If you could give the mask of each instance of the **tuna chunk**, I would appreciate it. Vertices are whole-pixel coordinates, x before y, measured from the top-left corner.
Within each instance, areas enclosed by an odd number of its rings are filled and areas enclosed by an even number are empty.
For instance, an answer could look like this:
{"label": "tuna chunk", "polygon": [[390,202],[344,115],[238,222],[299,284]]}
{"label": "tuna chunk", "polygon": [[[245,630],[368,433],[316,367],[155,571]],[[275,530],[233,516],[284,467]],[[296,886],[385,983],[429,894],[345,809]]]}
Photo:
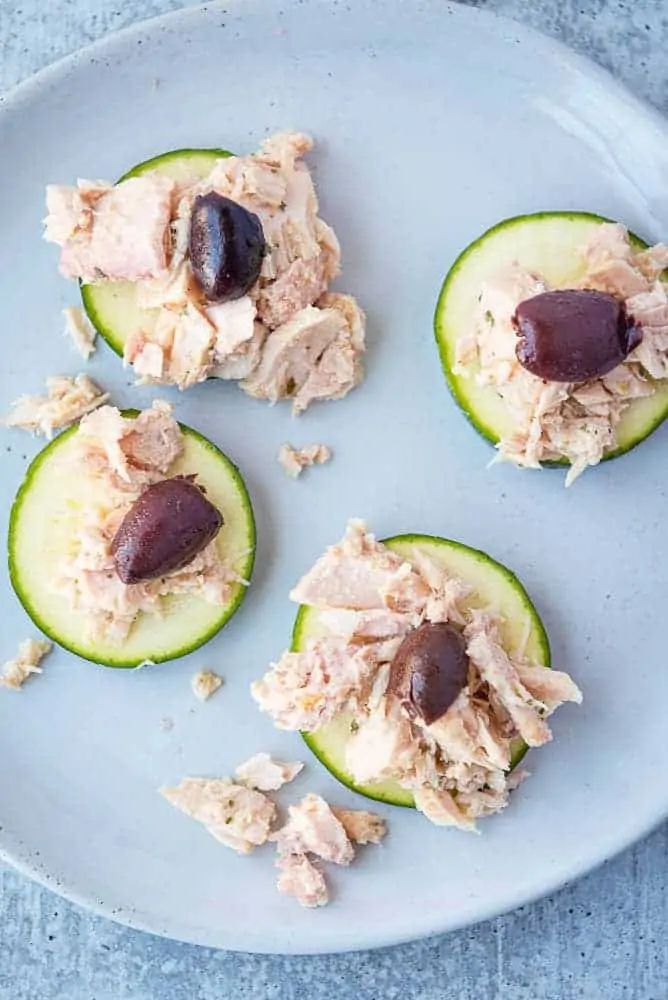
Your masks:
{"label": "tuna chunk", "polygon": [[288,810],[289,820],[271,839],[275,841],[280,854],[289,855],[311,853],[324,860],[347,866],[354,859],[354,848],[346,833],[344,826],[334,814],[324,799],[314,794],[307,794],[297,806],[290,806]]}
{"label": "tuna chunk", "polygon": [[292,601],[322,608],[347,608],[353,610],[366,610],[390,607],[394,610],[402,610],[398,605],[423,602],[427,595],[426,587],[403,559],[381,544],[377,543],[373,535],[366,533],[366,526],[363,521],[351,520],[348,525],[345,536],[340,543],[329,548],[289,594]]}
{"label": "tuna chunk", "polygon": [[298,653],[286,652],[264,677],[251,685],[251,692],[261,710],[270,714],[279,729],[314,731],[347,707],[355,693],[365,688],[377,665],[373,650],[364,647],[351,649],[340,638],[323,638],[311,642],[305,651]]}
{"label": "tuna chunk", "polygon": [[[469,690],[465,689],[442,717],[428,727],[428,731],[448,760],[456,763],[473,764],[488,768],[507,769],[510,763],[510,740],[498,725],[485,715],[481,707],[472,703]],[[545,671],[541,666],[529,669]]]}
{"label": "tuna chunk", "polygon": [[183,260],[176,266],[174,266],[176,251],[174,252],[170,269],[154,278],[141,280],[136,283],[136,298],[137,306],[142,309],[159,309],[163,307],[174,309],[181,309],[198,295],[189,263]]}
{"label": "tuna chunk", "polygon": [[249,854],[255,847],[267,842],[276,811],[275,806],[263,793],[233,783],[228,779],[184,778],[177,787],[161,787],[160,792],[171,804],[204,825],[208,832],[222,843],[241,854]]}
{"label": "tuna chunk", "polygon": [[73,345],[82,357],[87,361],[95,349],[95,340],[98,333],[87,318],[83,310],[79,307],[67,307],[62,311],[65,322],[65,333],[71,340]]}
{"label": "tuna chunk", "polygon": [[311,908],[325,905],[330,901],[326,883],[323,875],[304,854],[285,854],[277,856],[276,865],[280,872],[277,882],[277,887],[280,892],[294,896],[303,907]]}
{"label": "tuna chunk", "polygon": [[331,633],[342,637],[352,643],[389,639],[398,637],[402,638],[411,629],[411,622],[404,613],[382,609],[359,611],[325,608],[320,612],[319,620]]}
{"label": "tuna chunk", "polygon": [[191,680],[191,687],[194,694],[200,701],[206,701],[219,690],[223,683],[222,677],[210,670],[206,670],[195,673]]}
{"label": "tuna chunk", "polygon": [[[582,696],[575,684],[565,675],[559,675],[553,682],[544,679],[527,667],[518,669],[500,644],[498,635],[487,617],[481,612],[473,616],[471,624],[466,627],[467,653],[479,671],[481,678],[489,684],[510,716],[518,732],[529,746],[539,746],[551,740],[551,732],[545,720],[551,709],[561,703],[556,692],[563,693],[565,700],[580,702]],[[544,702],[533,694],[523,682],[520,669],[525,679],[533,680],[537,690],[548,692],[549,702]],[[536,672],[546,668],[535,667]]]}
{"label": "tuna chunk", "polygon": [[343,827],[350,840],[359,845],[379,844],[387,832],[385,821],[377,814],[361,810],[350,810],[339,808],[333,808],[332,811]]}
{"label": "tuna chunk", "polygon": [[179,426],[172,416],[172,406],[162,401],[154,401],[151,408],[143,411],[134,419],[127,422],[125,432],[122,437],[121,447],[129,463],[138,469],[151,470],[166,474],[171,466],[181,454],[183,450],[183,436]]}
{"label": "tuna chunk", "polygon": [[346,327],[343,318],[334,310],[322,310],[308,306],[271,334],[267,341],[260,364],[251,377],[241,385],[249,394],[275,402],[281,399],[296,396],[321,358],[326,348],[345,332]]}
{"label": "tuna chunk", "polygon": [[668,284],[662,281],[656,281],[649,290],[636,295],[627,301],[627,308],[636,321],[642,327],[644,334],[641,342],[630,357],[639,363],[647,374],[655,379],[668,378]]}
{"label": "tuna chunk", "polygon": [[329,281],[327,256],[322,253],[318,256],[307,260],[297,257],[281,275],[261,289],[258,298],[258,314],[263,323],[271,330],[283,325],[293,316],[307,306],[312,305],[320,298],[327,289]]}
{"label": "tuna chunk", "polygon": [[29,639],[21,642],[17,656],[12,660],[6,662],[0,675],[0,685],[16,690],[20,689],[24,683],[31,675],[41,673],[42,669],[40,665],[42,660],[52,650],[52,643],[46,640],[38,639]]}
{"label": "tuna chunk", "polygon": [[50,439],[56,431],[73,423],[107,401],[109,394],[102,391],[96,383],[84,374],[75,377],[65,376],[56,376],[46,379],[47,396],[22,396],[12,406],[11,412],[4,420],[5,426],[21,428],[36,434],[42,434]]}
{"label": "tuna chunk", "polygon": [[150,409],[144,411],[135,419],[124,418],[115,407],[105,406],[82,420],[79,430],[79,439],[91,462],[104,462],[116,480],[134,486],[147,485],[151,478],[142,473],[159,473],[164,475],[182,451],[183,446],[181,430],[171,415],[172,409],[169,404],[156,400]]}
{"label": "tuna chunk", "polygon": [[547,670],[543,667],[519,662],[515,664],[515,668],[522,684],[529,691],[532,696],[545,706],[550,714],[558,707],[565,702],[582,703],[582,693],[567,673],[552,669]]}
{"label": "tuna chunk", "polygon": [[655,282],[657,278],[661,277],[664,270],[668,268],[668,245],[659,243],[635,255],[635,264],[650,282]]}
{"label": "tuna chunk", "polygon": [[396,704],[384,701],[376,711],[357,722],[357,730],[346,745],[346,767],[357,783],[362,784],[394,778],[400,780],[413,773],[420,746],[413,733],[410,722]]}
{"label": "tuna chunk", "polygon": [[425,620],[436,623],[449,621],[462,625],[466,621],[461,607],[473,589],[460,579],[451,575],[442,567],[419,550],[415,548],[412,558],[412,564],[431,591],[424,607]]}
{"label": "tuna chunk", "polygon": [[263,792],[277,790],[293,780],[302,770],[304,766],[302,762],[285,762],[273,759],[268,753],[258,753],[237,767],[235,773],[236,778],[243,784]]}
{"label": "tuna chunk", "polygon": [[114,187],[79,180],[77,189],[52,186],[47,189],[47,207],[49,213],[45,221],[45,238],[62,246],[60,271],[67,277],[90,281],[103,277],[116,280],[134,280],[157,277],[168,265],[168,229],[171,215],[174,181],[154,173],[124,181]]}
{"label": "tuna chunk", "polygon": [[364,315],[352,297],[333,293],[322,296],[318,301],[318,307],[322,309],[332,309],[342,316],[346,324],[345,332],[337,337],[324,351],[317,365],[296,394],[293,404],[294,412],[299,413],[306,409],[312,401],[341,398],[361,382],[363,375],[361,357],[364,351]]}
{"label": "tuna chunk", "polygon": [[167,368],[168,380],[183,390],[209,377],[213,356],[213,350],[216,338],[215,326],[201,310],[189,302],[184,312],[178,315],[175,324]]}
{"label": "tuna chunk", "polygon": [[297,132],[281,132],[273,135],[263,141],[257,158],[271,165],[279,167],[283,172],[288,172],[293,169],[296,161],[301,158],[313,148],[313,139],[307,133]]}
{"label": "tuna chunk", "polygon": [[330,449],[324,444],[314,444],[298,449],[293,448],[288,442],[280,447],[277,459],[287,474],[293,478],[297,478],[305,468],[318,464],[323,464],[330,460],[331,456]]}
{"label": "tuna chunk", "polygon": [[255,321],[251,339],[245,341],[231,353],[221,360],[216,360],[214,366],[211,370],[211,375],[223,379],[241,379],[249,377],[258,366],[267,334],[266,328],[260,323]]}
{"label": "tuna chunk", "polygon": [[468,832],[475,831],[475,823],[458,805],[454,797],[447,791],[424,787],[414,789],[415,806],[433,823],[439,826],[452,826]]}
{"label": "tuna chunk", "polygon": [[255,324],[256,308],[252,299],[247,295],[238,299],[208,306],[206,310],[206,316],[215,328],[214,355],[217,363],[221,363],[230,355],[236,352],[243,345],[252,339],[255,331]]}

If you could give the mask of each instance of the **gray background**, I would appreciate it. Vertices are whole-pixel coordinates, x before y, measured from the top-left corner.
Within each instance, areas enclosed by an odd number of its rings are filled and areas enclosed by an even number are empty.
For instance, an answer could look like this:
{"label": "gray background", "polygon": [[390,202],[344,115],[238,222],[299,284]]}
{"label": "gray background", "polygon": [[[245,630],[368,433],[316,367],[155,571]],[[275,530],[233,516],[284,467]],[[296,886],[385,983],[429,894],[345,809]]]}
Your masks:
{"label": "gray background", "polygon": [[[664,826],[647,840],[560,894],[488,923],[438,939],[377,952],[315,958],[266,958],[211,951],[135,933],[77,909],[0,866],[0,1000],[183,1000],[299,998],[326,1000],[341,997],[372,1000],[455,1000],[568,1000],[572,998],[668,1000],[668,827]],[[597,60],[663,111],[668,111],[668,0],[482,0],[477,4],[529,23]],[[102,35],[139,19],[184,6],[177,0],[0,0],[1,39],[0,90],[6,89],[44,65]]]}

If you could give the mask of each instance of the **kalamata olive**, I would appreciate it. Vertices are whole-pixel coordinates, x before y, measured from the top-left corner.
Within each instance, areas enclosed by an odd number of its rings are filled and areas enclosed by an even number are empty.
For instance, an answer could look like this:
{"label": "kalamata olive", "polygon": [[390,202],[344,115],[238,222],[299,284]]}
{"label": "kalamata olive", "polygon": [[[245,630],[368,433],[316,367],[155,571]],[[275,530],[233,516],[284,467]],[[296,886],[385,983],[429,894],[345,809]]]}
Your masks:
{"label": "kalamata olive", "polygon": [[215,192],[195,197],[191,214],[189,244],[190,261],[193,273],[204,294],[209,301],[222,302],[239,298],[246,294],[258,278],[266,246],[262,226],[258,217],[239,204]]}
{"label": "kalamata olive", "polygon": [[469,666],[464,639],[461,631],[447,623],[429,623],[425,622],[409,633],[400,645],[391,666],[389,690],[397,696],[411,717],[420,717],[427,725],[431,725],[445,713],[467,682]]}
{"label": "kalamata olive", "polygon": [[126,513],[112,541],[112,552],[117,573],[123,583],[132,584],[156,578],[186,566],[217,534],[224,521],[221,513],[206,497],[203,490],[193,482],[194,477],[175,477],[154,484],[146,488]]}
{"label": "kalamata olive", "polygon": [[519,304],[512,319],[518,336],[516,352],[519,361],[525,368],[543,380],[561,382],[580,382],[603,375],[619,365],[640,342],[643,333],[628,315],[623,302],[608,294],[591,290],[557,290],[540,294]]}

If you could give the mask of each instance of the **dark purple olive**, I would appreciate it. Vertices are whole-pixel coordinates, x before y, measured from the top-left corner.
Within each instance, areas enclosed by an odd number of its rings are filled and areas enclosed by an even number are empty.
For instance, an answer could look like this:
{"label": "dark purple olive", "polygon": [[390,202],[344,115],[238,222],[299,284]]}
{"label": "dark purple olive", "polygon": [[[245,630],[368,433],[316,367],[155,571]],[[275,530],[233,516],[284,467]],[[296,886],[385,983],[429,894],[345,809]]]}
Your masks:
{"label": "dark purple olive", "polygon": [[467,682],[469,665],[464,638],[460,630],[447,623],[423,623],[408,634],[401,644],[392,663],[388,689],[397,696],[410,716],[421,718],[426,725],[430,725],[445,714]]}
{"label": "dark purple olive", "polygon": [[580,382],[606,374],[622,362],[641,341],[642,331],[628,315],[623,302],[608,294],[591,290],[557,290],[540,294],[519,304],[512,319],[518,337],[516,352],[518,360],[529,371],[543,380],[559,382]]}
{"label": "dark purple olive", "polygon": [[202,488],[195,484],[192,477],[177,477],[161,481],[146,488],[125,515],[112,541],[112,552],[117,573],[123,583],[132,584],[156,578],[184,567],[216,536],[223,523],[223,517],[216,507],[207,499]]}
{"label": "dark purple olive", "polygon": [[223,302],[239,298],[246,294],[258,278],[266,246],[262,226],[258,217],[239,204],[215,192],[196,196],[193,204],[190,223],[189,252],[192,271],[206,298],[213,302]]}

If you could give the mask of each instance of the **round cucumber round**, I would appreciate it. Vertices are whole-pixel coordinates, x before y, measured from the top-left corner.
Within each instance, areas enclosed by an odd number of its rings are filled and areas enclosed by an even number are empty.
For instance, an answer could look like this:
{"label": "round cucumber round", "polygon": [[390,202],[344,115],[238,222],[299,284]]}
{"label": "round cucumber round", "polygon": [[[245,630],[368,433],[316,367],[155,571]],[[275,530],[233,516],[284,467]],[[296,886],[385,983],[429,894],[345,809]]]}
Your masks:
{"label": "round cucumber round", "polygon": [[[454,373],[455,350],[458,337],[470,327],[481,285],[510,262],[516,261],[521,266],[544,276],[551,286],[567,287],[581,278],[585,270],[585,264],[580,251],[598,225],[614,221],[591,213],[557,211],[518,216],[504,220],[484,233],[461,253],[446,276],[437,303],[434,322],[436,339],[445,376],[455,400],[478,432],[493,444],[513,433],[513,422],[504,402],[493,387],[477,384],[474,378],[476,367],[473,363],[465,374]],[[651,396],[633,401],[626,409],[617,428],[617,445],[605,454],[603,460],[614,458],[630,450],[651,434],[668,417],[668,381],[656,382],[656,392]],[[647,244],[631,232],[630,240],[637,249],[645,249]],[[544,463],[555,466],[569,464],[564,460]]]}
{"label": "round cucumber round", "polygon": [[[187,654],[211,639],[226,623],[243,601],[247,587],[240,583],[233,586],[228,604],[220,607],[193,595],[170,595],[162,600],[162,615],[140,613],[127,638],[122,643],[85,639],[85,615],[71,608],[68,599],[51,587],[64,555],[69,552],[76,536],[77,519],[82,506],[104,500],[104,486],[90,478],[72,475],[72,462],[77,424],[51,441],[31,463],[11,509],[8,543],[10,580],[18,597],[37,627],[57,644],[86,659],[111,667],[135,667],[146,661],[163,662]],[[169,476],[196,473],[210,500],[223,512],[224,524],[215,542],[241,578],[249,581],[252,572],[255,548],[255,524],[250,498],[238,469],[222,451],[196,431],[182,424],[184,452],[168,471]],[[123,411],[126,417],[135,417],[138,411]]]}
{"label": "round cucumber round", "polygon": [[[150,327],[158,310],[141,309],[137,304],[136,282],[101,280],[80,285],[83,306],[90,321],[101,336],[118,355],[123,356],[124,345],[129,336],[139,329]],[[119,182],[150,172],[155,172],[179,181],[197,181],[208,174],[216,160],[233,155],[228,151],[220,148],[204,149],[185,148],[170,151],[139,163],[119,178]]]}
{"label": "round cucumber round", "polygon": [[[533,662],[549,668],[551,660],[548,638],[541,620],[524,587],[510,570],[486,554],[461,543],[429,535],[407,534],[385,539],[384,544],[410,562],[416,551],[421,551],[433,561],[474,588],[467,602],[470,607],[491,607],[504,619],[501,631],[504,647],[510,651],[522,648]],[[357,785],[345,768],[346,746],[352,734],[352,717],[343,713],[314,733],[302,733],[303,738],[314,754],[341,783],[366,797],[397,806],[412,807],[414,803],[412,793],[393,781]],[[293,631],[291,650],[297,652],[305,650],[308,641],[326,633],[317,608],[303,604],[298,611]],[[511,769],[516,766],[529,748],[518,738],[512,746]]]}

